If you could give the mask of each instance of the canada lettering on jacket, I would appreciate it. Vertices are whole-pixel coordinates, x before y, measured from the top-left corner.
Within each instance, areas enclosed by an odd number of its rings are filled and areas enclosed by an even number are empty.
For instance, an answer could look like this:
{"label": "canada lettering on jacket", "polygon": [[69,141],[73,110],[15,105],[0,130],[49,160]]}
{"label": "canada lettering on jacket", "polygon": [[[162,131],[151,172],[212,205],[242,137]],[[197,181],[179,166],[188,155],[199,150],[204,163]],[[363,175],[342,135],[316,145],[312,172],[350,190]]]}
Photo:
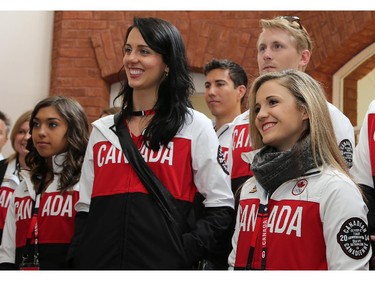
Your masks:
{"label": "canada lettering on jacket", "polygon": [[[147,146],[143,145],[140,151],[141,155],[142,155],[146,162],[159,162],[162,164],[167,164],[171,166],[173,165],[174,142],[169,142],[168,147],[162,146],[159,150],[155,151],[146,147]],[[104,165],[110,164],[129,163],[125,157],[122,151],[118,150],[113,146],[109,146],[103,143],[98,150],[97,157],[97,161],[98,167],[102,167]]]}
{"label": "canada lettering on jacket", "polygon": [[233,149],[241,148],[243,147],[247,147],[249,144],[249,136],[248,131],[246,127],[238,128],[236,127],[233,132],[233,140],[234,138],[233,145]]}
{"label": "canada lettering on jacket", "polygon": [[[52,195],[54,196],[48,196],[45,202],[42,207],[40,215],[42,216],[65,216],[72,217],[73,211],[73,196]],[[32,217],[32,200],[23,200],[15,202],[15,206],[17,217],[16,221],[21,220],[28,219]]]}
{"label": "canada lettering on jacket", "polygon": [[[291,206],[285,205],[281,206],[274,206],[271,211],[269,215],[267,226],[270,233],[284,233],[287,235],[293,235],[293,234],[297,237],[301,237],[302,215],[303,211],[303,207],[299,206],[294,209]],[[257,223],[258,209],[257,204],[250,204],[252,205],[240,206],[240,230],[244,232],[248,232],[249,231],[254,232],[256,221]]]}
{"label": "canada lettering on jacket", "polygon": [[4,189],[0,191],[0,207],[7,208],[8,208],[13,193]]}
{"label": "canada lettering on jacket", "polygon": [[24,199],[26,200],[16,201],[15,200],[15,205],[16,215],[17,213],[16,221],[27,219],[31,218],[32,214],[32,200],[28,199],[29,200]]}
{"label": "canada lettering on jacket", "polygon": [[49,196],[43,206],[42,213],[41,211],[41,216],[65,216],[72,217],[73,204],[73,200],[72,196],[53,195],[55,196]]}

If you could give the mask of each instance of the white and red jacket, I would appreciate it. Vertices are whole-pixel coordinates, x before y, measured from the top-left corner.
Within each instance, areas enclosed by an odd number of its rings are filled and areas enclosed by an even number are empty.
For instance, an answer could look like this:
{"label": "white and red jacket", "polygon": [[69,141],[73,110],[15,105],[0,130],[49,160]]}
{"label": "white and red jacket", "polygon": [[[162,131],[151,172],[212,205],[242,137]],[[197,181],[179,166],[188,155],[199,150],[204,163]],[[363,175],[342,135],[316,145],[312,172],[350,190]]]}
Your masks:
{"label": "white and red jacket", "polygon": [[[71,255],[76,268],[85,269],[184,269],[191,268],[193,262],[206,252],[228,242],[221,238],[232,222],[234,199],[230,188],[229,177],[216,134],[209,119],[201,113],[191,109],[192,116],[188,115],[186,123],[166,147],[162,146],[158,151],[153,151],[142,144],[139,137],[131,136],[149,166],[176,200],[176,205],[191,227],[190,232],[184,233],[179,242],[172,238],[173,234],[170,223],[163,213],[153,197],[148,192],[124,155],[117,136],[110,128],[114,125],[113,116],[104,117],[94,122],[83,165],[80,183],[80,199],[76,206],[77,214],[75,237],[73,241]],[[207,214],[196,223],[190,216],[196,191],[204,195]]]}
{"label": "white and red jacket", "polygon": [[342,155],[348,167],[351,168],[353,164],[353,152],[355,145],[355,138],[354,129],[348,117],[343,114],[340,110],[331,103],[327,102],[327,104],[329,111],[336,139],[338,145]]}
{"label": "white and red jacket", "polygon": [[374,188],[375,169],[375,99],[370,104],[365,116],[360,132],[357,146],[355,147],[354,154],[354,158],[352,169],[351,167],[350,172],[354,178],[357,183],[365,185],[369,187]]}
{"label": "white and red jacket", "polygon": [[21,180],[21,178],[17,171],[16,166],[16,158],[8,163],[7,168],[5,172],[3,180],[0,184],[1,184],[0,189],[0,246],[1,244],[1,239],[8,207],[11,201],[12,196],[14,191],[19,184]]}
{"label": "white and red jacket", "polygon": [[[38,251],[39,255],[40,269],[52,269],[59,270],[67,268],[66,260],[66,256],[74,231],[74,220],[76,212],[73,207],[78,200],[79,195],[77,183],[70,191],[62,193],[58,190],[59,180],[58,173],[62,170],[60,165],[65,158],[65,153],[52,158],[55,176],[53,181],[42,195],[38,195],[35,206],[38,210],[36,219],[38,228]],[[27,171],[21,171],[24,180],[19,184],[15,190],[8,209],[3,235],[2,245],[0,247],[0,268],[2,268],[2,264],[13,264],[17,269],[21,262],[21,258],[26,248],[27,235],[32,237],[30,246],[33,251],[34,248],[33,227],[31,227],[33,212],[33,202],[36,198],[35,191]]]}
{"label": "white and red jacket", "polygon": [[253,175],[249,164],[242,159],[241,154],[249,152],[252,150],[250,143],[249,124],[249,109],[238,116],[233,120],[232,139],[229,147],[228,164],[228,168],[230,172],[232,190],[235,192],[247,179]]}
{"label": "white and red jacket", "polygon": [[220,146],[221,146],[225,161],[228,162],[229,148],[231,146],[232,140],[233,127],[233,123],[228,123],[221,126],[217,131],[216,129],[216,134],[219,140]]}
{"label": "white and red jacket", "polygon": [[367,208],[357,187],[347,176],[331,168],[309,170],[304,176],[288,181],[278,187],[271,196],[253,177],[246,182],[241,190],[235,230],[232,240],[233,249],[228,259],[230,269],[302,270],[345,270],[368,269],[371,255],[371,249],[367,223]]}

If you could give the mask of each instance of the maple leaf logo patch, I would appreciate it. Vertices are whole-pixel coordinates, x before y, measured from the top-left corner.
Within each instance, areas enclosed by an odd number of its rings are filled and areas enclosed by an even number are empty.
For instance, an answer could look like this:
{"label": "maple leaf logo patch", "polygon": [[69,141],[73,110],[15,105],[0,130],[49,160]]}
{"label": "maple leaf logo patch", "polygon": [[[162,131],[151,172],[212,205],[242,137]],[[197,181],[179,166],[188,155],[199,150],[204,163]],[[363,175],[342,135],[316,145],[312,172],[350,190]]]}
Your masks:
{"label": "maple leaf logo patch", "polygon": [[295,185],[292,190],[292,194],[296,196],[302,194],[307,186],[308,185],[308,181],[306,179],[302,179],[298,181]]}

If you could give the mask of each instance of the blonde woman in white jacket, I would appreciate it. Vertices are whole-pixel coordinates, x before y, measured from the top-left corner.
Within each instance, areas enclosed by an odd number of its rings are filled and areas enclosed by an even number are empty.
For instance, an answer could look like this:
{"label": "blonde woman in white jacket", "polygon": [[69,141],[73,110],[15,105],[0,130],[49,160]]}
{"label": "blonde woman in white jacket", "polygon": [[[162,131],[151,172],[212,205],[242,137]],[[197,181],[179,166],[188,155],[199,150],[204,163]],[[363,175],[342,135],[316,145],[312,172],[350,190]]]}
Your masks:
{"label": "blonde woman in white jacket", "polygon": [[309,270],[368,269],[371,252],[370,240],[367,223],[367,209],[360,191],[348,174],[347,167],[337,146],[333,129],[323,91],[319,84],[307,74],[294,70],[287,70],[263,75],[254,81],[250,97],[250,136],[254,151],[244,156],[250,162],[254,176],[246,182],[240,191],[240,203],[238,209],[235,232],[232,241],[233,249],[229,257],[229,267],[236,269]]}

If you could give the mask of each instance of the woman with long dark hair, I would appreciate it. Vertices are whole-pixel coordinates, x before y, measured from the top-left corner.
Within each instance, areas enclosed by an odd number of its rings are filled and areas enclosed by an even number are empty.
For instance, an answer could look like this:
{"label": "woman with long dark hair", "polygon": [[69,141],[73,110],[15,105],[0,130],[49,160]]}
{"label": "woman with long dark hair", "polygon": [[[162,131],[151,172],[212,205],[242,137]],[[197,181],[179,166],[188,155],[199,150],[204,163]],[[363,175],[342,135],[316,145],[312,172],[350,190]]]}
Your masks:
{"label": "woman with long dark hair", "polygon": [[29,152],[26,157],[26,163],[31,172],[20,171],[24,180],[16,188],[7,213],[0,252],[0,268],[41,269],[51,269],[55,270],[70,269],[66,261],[66,256],[74,230],[74,220],[75,214],[74,205],[77,201],[79,196],[78,182],[80,177],[81,169],[89,134],[88,122],[84,111],[78,102],[65,97],[53,96],[40,101],[32,111],[29,125],[31,137],[28,141],[27,148]]}
{"label": "woman with long dark hair", "polygon": [[[123,64],[126,75],[126,80],[118,97],[122,102],[122,110],[120,122],[124,123],[134,143],[151,169],[172,195],[176,207],[190,227],[176,238],[170,222],[163,213],[156,200],[142,183],[123,153],[114,126],[114,116],[107,116],[94,122],[80,180],[80,199],[76,207],[77,212],[76,227],[71,256],[76,269],[191,269],[197,261],[219,251],[221,245],[227,245],[226,235],[231,224],[233,213],[233,196],[231,192],[229,180],[218,141],[210,120],[202,114],[192,109],[189,97],[195,91],[188,69],[185,49],[181,35],[175,27],[166,21],[155,18],[135,18],[125,37]],[[205,215],[197,221],[192,215],[194,197],[198,191],[205,197]]]}

